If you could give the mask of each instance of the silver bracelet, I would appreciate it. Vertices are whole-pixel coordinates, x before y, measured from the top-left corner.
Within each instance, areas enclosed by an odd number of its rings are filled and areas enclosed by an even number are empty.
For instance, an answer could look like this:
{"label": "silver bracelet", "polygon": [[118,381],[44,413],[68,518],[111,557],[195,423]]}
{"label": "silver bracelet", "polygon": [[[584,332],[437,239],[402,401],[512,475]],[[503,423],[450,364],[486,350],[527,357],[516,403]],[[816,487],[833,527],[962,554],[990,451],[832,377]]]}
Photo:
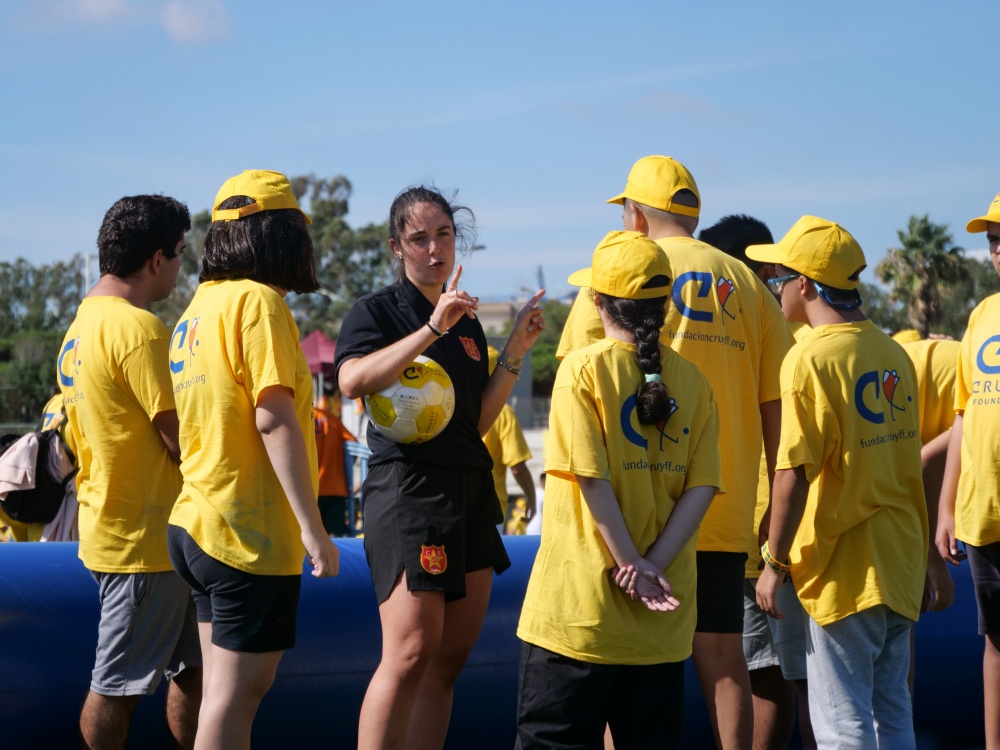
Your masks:
{"label": "silver bracelet", "polygon": [[430,319],[429,321],[428,319],[427,326],[433,333],[439,337],[446,335],[450,331],[446,330],[443,331],[434,326]]}
{"label": "silver bracelet", "polygon": [[521,367],[513,365],[508,361],[509,355],[504,351],[497,359],[497,364],[518,378],[519,378],[521,371]]}

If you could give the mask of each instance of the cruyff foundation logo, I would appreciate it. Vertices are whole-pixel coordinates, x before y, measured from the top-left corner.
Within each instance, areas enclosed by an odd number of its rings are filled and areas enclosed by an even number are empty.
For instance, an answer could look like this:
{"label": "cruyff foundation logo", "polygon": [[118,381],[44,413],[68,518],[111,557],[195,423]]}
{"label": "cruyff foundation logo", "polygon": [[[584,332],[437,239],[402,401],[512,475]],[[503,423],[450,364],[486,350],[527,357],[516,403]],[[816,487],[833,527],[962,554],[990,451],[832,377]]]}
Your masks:
{"label": "cruyff foundation logo", "polygon": [[[175,374],[180,373],[196,354],[196,347],[200,344],[196,334],[201,317],[196,317],[191,320],[182,320],[175,329],[171,341],[170,347],[171,355],[169,365],[171,372]],[[180,358],[174,358],[179,354]]]}
{"label": "cruyff foundation logo", "polygon": [[735,315],[726,307],[729,300],[734,297],[735,289],[735,285],[732,279],[727,279],[723,277],[719,277],[716,284],[716,289],[724,321],[727,316],[735,321]]}
{"label": "cruyff foundation logo", "polygon": [[421,545],[420,563],[423,569],[433,575],[443,574],[447,568],[447,556],[444,545]]}
{"label": "cruyff foundation logo", "polygon": [[[671,294],[673,303],[682,316],[694,322],[712,323],[715,319],[714,305],[710,303],[710,293],[715,290],[724,323],[726,317],[736,320],[735,312],[739,311],[737,290],[734,280],[720,276],[717,281],[710,272],[690,271],[679,275],[673,285]],[[689,305],[684,296],[685,288],[695,283],[695,294]],[[695,309],[701,299],[706,300],[712,309]]]}
{"label": "cruyff foundation logo", "polygon": [[[648,441],[632,425],[632,415],[637,406],[637,396],[633,394],[624,401],[620,414],[620,422],[623,435],[629,442],[643,449],[648,449]],[[674,398],[670,397],[668,401],[669,407],[668,413],[656,426],[660,436],[659,443],[659,451],[664,451],[664,439],[678,445],[679,439],[667,433],[667,426],[670,419],[679,408]],[[680,430],[685,435],[689,433],[689,428],[685,427]]]}
{"label": "cruyff foundation logo", "polygon": [[69,387],[74,387],[75,379],[79,372],[79,368],[82,363],[79,358],[79,350],[80,338],[77,337],[70,341],[67,341],[60,353],[57,363],[57,367],[60,384]]}
{"label": "cruyff foundation logo", "polygon": [[[891,420],[895,421],[895,412],[906,412],[900,387],[901,379],[896,370],[887,370],[881,371],[875,370],[863,374],[856,382],[854,392],[855,407],[861,417],[874,424],[885,424],[887,410]],[[912,403],[912,395],[905,395],[905,402]],[[868,393],[874,388],[873,397],[869,400]],[[880,405],[882,410],[875,411]]]}
{"label": "cruyff foundation logo", "polygon": [[976,357],[976,365],[981,373],[993,375],[1000,374],[1000,335],[993,335],[986,339],[980,347]]}

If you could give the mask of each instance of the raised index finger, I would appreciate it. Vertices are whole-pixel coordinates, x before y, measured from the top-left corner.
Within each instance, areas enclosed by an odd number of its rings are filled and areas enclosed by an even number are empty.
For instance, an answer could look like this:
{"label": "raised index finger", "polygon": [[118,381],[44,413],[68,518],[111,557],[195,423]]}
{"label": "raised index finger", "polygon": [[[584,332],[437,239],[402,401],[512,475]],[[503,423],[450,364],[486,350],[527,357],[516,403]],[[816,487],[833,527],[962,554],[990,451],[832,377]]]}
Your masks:
{"label": "raised index finger", "polygon": [[462,264],[457,265],[454,273],[447,286],[447,292],[456,291],[458,287],[458,283],[462,272]]}
{"label": "raised index finger", "polygon": [[544,295],[546,290],[540,288],[528,302],[528,306],[534,308]]}

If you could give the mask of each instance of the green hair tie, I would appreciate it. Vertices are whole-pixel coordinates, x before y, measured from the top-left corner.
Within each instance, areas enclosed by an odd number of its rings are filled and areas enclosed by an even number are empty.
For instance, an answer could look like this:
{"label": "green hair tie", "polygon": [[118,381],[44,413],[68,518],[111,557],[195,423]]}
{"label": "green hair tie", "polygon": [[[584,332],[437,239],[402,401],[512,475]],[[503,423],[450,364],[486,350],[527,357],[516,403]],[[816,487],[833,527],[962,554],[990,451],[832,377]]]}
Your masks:
{"label": "green hair tie", "polygon": [[660,374],[645,374],[645,383],[658,383],[662,380]]}

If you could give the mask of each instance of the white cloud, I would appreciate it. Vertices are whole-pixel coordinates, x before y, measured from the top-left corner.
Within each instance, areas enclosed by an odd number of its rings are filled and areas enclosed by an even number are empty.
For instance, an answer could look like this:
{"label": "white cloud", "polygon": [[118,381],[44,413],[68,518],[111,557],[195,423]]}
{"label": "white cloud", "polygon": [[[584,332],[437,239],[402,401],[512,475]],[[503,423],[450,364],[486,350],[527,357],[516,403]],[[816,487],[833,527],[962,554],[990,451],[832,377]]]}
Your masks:
{"label": "white cloud", "polygon": [[162,25],[170,37],[176,41],[188,43],[195,43],[228,37],[231,30],[227,12],[220,0],[171,0],[163,4],[159,14]]}
{"label": "white cloud", "polygon": [[231,31],[229,16],[222,0],[158,0],[154,2],[141,2],[137,0],[28,0],[18,19],[20,26],[39,32],[60,31],[86,25],[92,26],[137,25],[151,24],[159,26],[174,42],[197,43],[227,37]]}

